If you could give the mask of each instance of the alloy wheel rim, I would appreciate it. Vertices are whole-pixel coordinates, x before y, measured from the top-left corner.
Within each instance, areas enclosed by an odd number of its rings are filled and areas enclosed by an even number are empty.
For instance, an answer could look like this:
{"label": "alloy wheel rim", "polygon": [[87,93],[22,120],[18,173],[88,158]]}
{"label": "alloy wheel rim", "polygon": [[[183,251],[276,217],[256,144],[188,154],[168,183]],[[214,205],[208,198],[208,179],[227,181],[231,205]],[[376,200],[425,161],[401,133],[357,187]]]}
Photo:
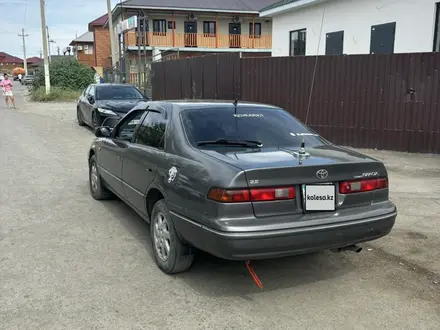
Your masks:
{"label": "alloy wheel rim", "polygon": [[163,213],[159,212],[156,216],[154,223],[154,241],[155,249],[159,258],[164,262],[168,260],[169,255],[171,247],[170,233],[168,223]]}
{"label": "alloy wheel rim", "polygon": [[92,189],[95,193],[97,191],[98,185],[98,177],[96,165],[94,162],[91,167],[91,183]]}

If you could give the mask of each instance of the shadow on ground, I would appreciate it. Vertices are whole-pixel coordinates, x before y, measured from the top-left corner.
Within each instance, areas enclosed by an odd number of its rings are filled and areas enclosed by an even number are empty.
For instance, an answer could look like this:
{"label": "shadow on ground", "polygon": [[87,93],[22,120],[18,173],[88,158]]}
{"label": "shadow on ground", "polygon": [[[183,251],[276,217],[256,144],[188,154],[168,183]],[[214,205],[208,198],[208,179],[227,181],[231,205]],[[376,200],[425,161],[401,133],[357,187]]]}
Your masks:
{"label": "shadow on ground", "polygon": [[[282,258],[263,260],[255,260],[250,263],[263,283],[265,292],[295,287],[299,287],[310,283],[332,279],[356,270],[356,266],[343,255],[325,251],[325,252]],[[244,261],[231,261],[218,258],[201,251],[196,251],[195,262],[189,271],[171,276],[184,282],[195,291],[204,296],[240,296],[244,299],[253,300],[248,294],[254,293],[258,290],[246,268]],[[154,264],[154,259],[149,231],[149,225],[122,201],[116,199],[102,203],[121,224],[133,238],[141,242]]]}

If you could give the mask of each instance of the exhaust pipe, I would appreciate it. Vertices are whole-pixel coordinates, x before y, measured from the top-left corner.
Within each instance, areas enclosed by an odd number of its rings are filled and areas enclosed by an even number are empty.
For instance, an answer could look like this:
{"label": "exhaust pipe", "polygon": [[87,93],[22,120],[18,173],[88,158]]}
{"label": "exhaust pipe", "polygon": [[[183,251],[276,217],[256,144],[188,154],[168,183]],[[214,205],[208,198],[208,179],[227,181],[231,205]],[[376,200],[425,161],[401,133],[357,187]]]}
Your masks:
{"label": "exhaust pipe", "polygon": [[342,247],[338,248],[334,250],[331,251],[336,252],[352,251],[358,253],[362,251],[362,248],[356,245],[348,245],[350,246]]}

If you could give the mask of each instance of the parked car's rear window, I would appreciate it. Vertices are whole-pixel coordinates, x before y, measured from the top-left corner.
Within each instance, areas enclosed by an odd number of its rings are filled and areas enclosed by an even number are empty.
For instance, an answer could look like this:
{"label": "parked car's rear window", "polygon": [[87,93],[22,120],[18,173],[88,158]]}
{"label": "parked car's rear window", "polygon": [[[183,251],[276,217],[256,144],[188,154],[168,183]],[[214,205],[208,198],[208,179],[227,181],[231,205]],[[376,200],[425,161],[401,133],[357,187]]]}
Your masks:
{"label": "parked car's rear window", "polygon": [[128,86],[97,86],[96,96],[98,100],[104,100],[125,99],[140,99],[144,97],[142,95],[135,87],[127,85]]}
{"label": "parked car's rear window", "polygon": [[[236,113],[234,107],[226,108],[203,108],[187,109],[181,112],[181,116],[186,134],[190,143],[195,146],[201,141],[214,141],[219,139],[244,140],[248,140],[259,141],[263,143],[263,147],[300,147],[303,138],[307,147],[321,145],[325,142],[316,133],[312,131],[288,113],[280,109],[259,107],[242,107],[238,106]],[[203,147],[216,147],[211,145]]]}

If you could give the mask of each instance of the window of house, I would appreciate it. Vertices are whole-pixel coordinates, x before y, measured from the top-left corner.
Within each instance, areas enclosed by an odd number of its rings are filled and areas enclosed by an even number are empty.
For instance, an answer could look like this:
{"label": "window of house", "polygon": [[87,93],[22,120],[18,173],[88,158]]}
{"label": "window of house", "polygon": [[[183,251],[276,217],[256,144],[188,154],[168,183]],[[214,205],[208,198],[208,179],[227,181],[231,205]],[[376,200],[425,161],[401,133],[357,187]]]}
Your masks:
{"label": "window of house", "polygon": [[396,28],[396,22],[392,22],[394,23],[389,23],[371,26],[370,52],[372,54],[389,54],[394,53],[395,32]]}
{"label": "window of house", "polygon": [[304,56],[306,53],[306,29],[302,29],[298,30],[290,31],[290,50],[289,52],[290,56]]}
{"label": "window of house", "polygon": [[93,54],[93,45],[88,45],[87,47],[86,45],[87,49],[84,46],[83,50],[84,48],[84,54],[91,55]]}
{"label": "window of house", "polygon": [[162,114],[157,112],[149,111],[138,130],[136,134],[135,143],[140,144],[151,147],[160,149],[164,149],[164,139],[166,127],[166,121]]}
{"label": "window of house", "polygon": [[437,3],[436,6],[435,26],[434,35],[434,42],[433,51],[435,52],[439,52],[440,50],[440,7],[440,3]]}
{"label": "window of house", "polygon": [[[249,23],[249,34],[250,36],[254,35],[256,37],[260,37],[262,32],[261,23]],[[253,26],[255,27],[253,32]]]}
{"label": "window of house", "polygon": [[344,32],[344,31],[339,31],[335,32],[327,33],[326,38],[326,47],[325,54],[328,55],[343,55]]}
{"label": "window of house", "polygon": [[203,33],[206,35],[212,36],[216,34],[216,23],[213,21],[204,21],[203,24]]}
{"label": "window of house", "polygon": [[169,30],[174,29],[175,31],[176,27],[176,22],[174,21],[168,21],[168,28]]}
{"label": "window of house", "polygon": [[167,21],[163,19],[157,19],[153,20],[153,34],[156,35],[165,35],[167,30]]}

